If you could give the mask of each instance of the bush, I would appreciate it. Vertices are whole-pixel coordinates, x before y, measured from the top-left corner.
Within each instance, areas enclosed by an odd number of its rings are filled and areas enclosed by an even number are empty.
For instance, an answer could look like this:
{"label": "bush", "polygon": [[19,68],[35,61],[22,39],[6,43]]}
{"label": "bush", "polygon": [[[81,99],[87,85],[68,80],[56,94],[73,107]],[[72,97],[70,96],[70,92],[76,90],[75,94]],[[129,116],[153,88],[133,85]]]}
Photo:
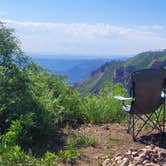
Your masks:
{"label": "bush", "polygon": [[78,157],[80,155],[77,148],[75,146],[71,145],[69,146],[67,146],[66,150],[60,150],[58,156],[58,160],[62,161],[66,163],[74,163],[75,161]]}
{"label": "bush", "polygon": [[9,146],[5,144],[1,144],[0,153],[0,164],[1,166],[12,165],[14,166],[15,165],[27,166],[32,165],[38,166],[42,164],[42,160],[40,159],[38,159],[32,156],[32,153],[30,152],[27,154],[22,151],[20,146],[17,145],[13,146]]}
{"label": "bush", "polygon": [[84,135],[73,135],[73,136],[70,141],[70,145],[71,144],[77,147],[81,147],[92,146],[94,147],[95,145],[96,147],[97,141],[95,137],[91,137]]}
{"label": "bush", "polygon": [[120,102],[115,99],[114,98],[115,95],[118,95],[127,96],[127,91],[120,83],[113,85],[109,83],[110,84],[106,84],[106,85],[100,92],[98,96],[92,95],[91,94],[85,97],[85,98],[81,105],[82,111],[85,112],[87,120],[88,121],[91,123],[96,123],[115,122],[121,122],[125,120],[125,118],[126,114],[122,111],[122,106],[121,102]]}
{"label": "bush", "polygon": [[65,108],[64,109],[61,115],[62,115],[61,119],[61,126],[63,126],[63,127],[67,125],[74,127],[84,122],[85,121],[85,117],[84,113],[81,109],[80,106],[82,102],[82,96],[75,90],[71,87],[67,87],[64,91],[64,92],[59,95],[58,100],[60,104],[61,105]]}

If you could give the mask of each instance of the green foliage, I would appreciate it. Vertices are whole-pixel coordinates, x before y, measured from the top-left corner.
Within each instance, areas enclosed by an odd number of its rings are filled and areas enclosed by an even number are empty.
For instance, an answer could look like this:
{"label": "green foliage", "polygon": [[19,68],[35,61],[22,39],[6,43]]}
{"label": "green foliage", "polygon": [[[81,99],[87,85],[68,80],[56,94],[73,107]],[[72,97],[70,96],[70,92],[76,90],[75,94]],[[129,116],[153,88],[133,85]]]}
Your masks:
{"label": "green foliage", "polygon": [[0,165],[3,166],[8,166],[6,165],[13,166],[19,165],[22,166],[28,166],[33,165],[37,166],[44,165],[42,166],[46,165],[50,166],[47,164],[45,164],[45,160],[40,159],[33,157],[31,152],[28,152],[28,154],[24,153],[21,149],[21,147],[17,145],[13,146],[9,146],[5,144],[1,144],[0,153]]}
{"label": "green foliage", "polygon": [[[43,149],[43,153],[48,147],[51,147],[50,143],[56,128],[57,128],[60,117],[59,114],[64,108],[63,106],[59,104],[58,98],[55,97],[55,93],[61,93],[61,90],[66,88],[62,77],[58,76],[54,76],[50,74],[42,68],[35,64],[30,62],[22,53],[17,40],[14,35],[14,31],[5,27],[6,26],[2,25],[0,27],[0,94],[0,130],[1,134],[4,134],[3,139],[9,145],[13,144],[18,144],[26,150],[31,149],[35,152],[39,151]],[[53,90],[51,87],[55,87],[55,84],[57,88]]]}
{"label": "green foliage", "polygon": [[95,145],[96,147],[97,141],[95,137],[91,137],[84,135],[73,135],[72,139],[70,140],[70,144],[71,144],[77,147],[81,147],[92,146],[94,147]]}
{"label": "green foliage", "polygon": [[18,104],[23,98],[25,92],[26,95],[26,81],[27,81],[24,70],[25,70],[26,66],[28,63],[28,58],[23,55],[18,43],[18,41],[14,35],[14,33],[13,29],[6,28],[3,24],[0,24],[0,79],[0,94],[1,92],[0,99],[0,109],[1,107],[0,114],[0,120],[1,118],[0,125],[1,133],[5,132],[8,127],[9,127],[12,120],[16,119],[18,114],[14,112],[16,108],[20,106]]}
{"label": "green foliage", "polygon": [[121,110],[122,108],[122,106],[120,102],[115,99],[114,100],[114,95],[118,95],[127,96],[127,91],[123,86],[123,85],[119,83],[114,85],[107,83],[103,89],[100,92],[98,96],[93,95],[89,95],[85,97],[85,99],[82,104],[82,108],[84,111],[86,115],[87,119],[90,123],[96,123],[115,122],[121,122],[125,120],[125,118],[126,114]]}
{"label": "green foliage", "polygon": [[25,116],[21,116],[19,120],[13,121],[11,124],[11,126],[6,133],[2,136],[2,140],[5,144],[12,145],[18,145],[16,144],[23,146],[21,147],[26,147],[26,149],[30,148],[32,143],[32,134],[31,136],[30,131],[32,127],[34,124],[32,117],[34,115],[30,114],[26,114]]}
{"label": "green foliage", "polygon": [[111,61],[108,63],[106,63],[98,69],[97,70],[97,71],[88,78],[82,82],[77,85],[76,88],[80,93],[81,91],[81,94],[85,94],[87,95],[89,93],[97,93],[105,86],[105,82],[108,81],[113,81],[114,74],[114,70],[119,67],[123,64],[123,61]]}
{"label": "green foliage", "polygon": [[53,166],[54,164],[54,166],[57,165],[57,155],[54,153],[48,152],[48,150],[45,154],[45,158],[44,161],[45,165]]}
{"label": "green foliage", "polygon": [[67,146],[66,150],[60,150],[58,156],[59,158],[57,159],[66,163],[73,163],[78,157],[80,155],[78,150],[75,146],[71,145],[69,146]]}
{"label": "green foliage", "polygon": [[80,106],[82,102],[82,96],[75,90],[71,87],[67,87],[61,94],[58,99],[59,102],[62,106],[63,104],[64,109],[62,113],[62,120],[61,122],[62,126],[68,125],[75,126],[84,122],[85,120],[84,111],[83,113]]}
{"label": "green foliage", "polygon": [[5,24],[0,23],[0,65],[1,65],[7,68],[12,69],[17,69],[21,67],[24,67],[27,62],[27,57],[26,57],[22,54],[22,50],[20,48],[18,39],[16,38],[14,33],[14,29],[7,28],[3,25]]}

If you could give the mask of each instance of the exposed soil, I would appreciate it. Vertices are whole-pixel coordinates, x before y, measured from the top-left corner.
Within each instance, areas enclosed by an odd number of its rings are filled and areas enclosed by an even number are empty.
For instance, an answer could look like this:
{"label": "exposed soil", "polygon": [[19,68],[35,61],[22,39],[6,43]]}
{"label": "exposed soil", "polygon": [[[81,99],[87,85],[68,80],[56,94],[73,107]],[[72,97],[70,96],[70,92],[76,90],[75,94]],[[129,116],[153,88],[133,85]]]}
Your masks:
{"label": "exposed soil", "polygon": [[126,130],[126,126],[115,123],[106,123],[108,124],[96,125],[90,125],[92,124],[83,125],[76,129],[64,130],[64,132],[68,135],[76,134],[81,134],[94,137],[97,139],[97,145],[94,147],[89,147],[81,148],[80,151],[80,157],[75,161],[77,162],[73,165],[84,166],[88,165],[92,166],[96,166],[101,165],[101,164],[105,158],[112,158],[119,153],[125,153],[128,149],[132,148],[136,148],[139,149],[145,146],[145,145],[135,142],[132,140],[131,135],[127,134]]}
{"label": "exposed soil", "polygon": [[[164,143],[165,144],[160,144],[158,137],[159,138],[157,134],[147,135],[141,138],[143,139],[139,142],[134,142],[132,139],[131,135],[127,133],[127,126],[122,124],[114,123],[106,123],[108,124],[96,125],[88,124],[82,125],[78,128],[76,129],[65,129],[64,128],[63,133],[68,136],[75,134],[76,135],[80,135],[80,134],[88,136],[94,137],[97,139],[97,143],[95,147],[90,147],[92,146],[86,147],[82,147],[80,150],[80,156],[76,161],[74,164],[61,164],[68,166],[72,165],[81,166],[101,166],[104,160],[107,159],[112,159],[119,154],[125,154],[128,150],[132,149],[136,149],[139,150],[146,147],[147,144],[155,144],[160,147],[160,145],[162,145],[162,148],[166,148],[166,140],[164,137]],[[153,141],[157,141],[157,142],[153,142]]]}

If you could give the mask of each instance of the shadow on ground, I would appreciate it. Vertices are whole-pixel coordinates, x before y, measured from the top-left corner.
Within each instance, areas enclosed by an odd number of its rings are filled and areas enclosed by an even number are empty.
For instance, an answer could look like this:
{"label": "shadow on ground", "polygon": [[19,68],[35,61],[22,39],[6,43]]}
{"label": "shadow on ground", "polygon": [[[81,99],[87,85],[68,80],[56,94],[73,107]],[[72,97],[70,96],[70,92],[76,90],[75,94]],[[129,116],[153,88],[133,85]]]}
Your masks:
{"label": "shadow on ground", "polygon": [[41,137],[41,142],[37,143],[39,144],[34,144],[31,149],[33,154],[36,156],[42,156],[48,151],[53,152],[57,152],[58,154],[59,150],[60,150],[64,149],[66,144],[66,140],[68,136],[69,135],[65,134],[62,130],[60,130],[53,133],[52,133],[49,139],[44,139],[44,138],[42,139]]}
{"label": "shadow on ground", "polygon": [[153,144],[161,148],[162,148],[166,149],[166,132],[164,133],[157,133],[148,135],[144,136],[146,135],[139,137],[141,138],[137,141],[139,142],[146,145]]}

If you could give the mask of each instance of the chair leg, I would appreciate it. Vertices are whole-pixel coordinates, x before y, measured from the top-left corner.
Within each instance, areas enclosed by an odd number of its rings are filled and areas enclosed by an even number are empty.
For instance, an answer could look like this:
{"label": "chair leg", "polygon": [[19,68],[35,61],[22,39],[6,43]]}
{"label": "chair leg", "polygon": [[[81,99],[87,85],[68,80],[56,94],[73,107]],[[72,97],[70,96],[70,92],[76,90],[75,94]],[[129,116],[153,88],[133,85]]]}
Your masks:
{"label": "chair leg", "polygon": [[127,116],[128,120],[128,124],[127,133],[130,133],[131,131],[131,114],[128,114]]}
{"label": "chair leg", "polygon": [[135,130],[135,115],[133,114],[129,114],[128,117],[128,124],[127,133],[131,134],[133,140],[136,141]]}
{"label": "chair leg", "polygon": [[165,100],[164,98],[164,104],[163,108],[164,106],[163,119],[163,132],[165,135],[165,124],[166,114],[166,110],[165,103],[166,105]]}
{"label": "chair leg", "polygon": [[[166,131],[166,124],[165,126],[166,120],[166,104],[164,100],[164,103],[161,108],[157,113],[155,112],[153,112],[150,114],[149,115],[145,114],[143,116],[138,114],[139,115],[131,114],[131,112],[128,116],[128,127],[127,132],[131,134],[133,141],[137,141],[137,138],[140,132],[142,131],[146,124],[149,124],[149,127],[151,127],[153,132],[154,129],[157,129],[163,133],[164,135]],[[159,120],[161,116],[160,117],[162,110],[163,112],[163,117],[162,121]],[[152,115],[155,115],[156,121],[153,121],[153,119],[151,119]]]}
{"label": "chair leg", "polygon": [[[157,128],[159,131],[159,129],[155,124],[154,122],[150,120],[153,114],[152,112],[149,116],[145,115],[144,115],[145,117],[144,118],[140,115],[131,114],[131,119],[132,125],[130,127],[131,135],[133,140],[136,141],[137,141],[137,138],[139,134],[143,129],[148,122],[149,122],[152,122],[152,124],[150,125],[150,123],[149,124],[149,126],[153,127],[152,128],[152,129]],[[142,124],[138,122],[142,121]]]}
{"label": "chair leg", "polygon": [[131,132],[133,133],[131,133],[133,141],[136,141],[135,130],[135,115],[133,114],[131,114],[132,124],[132,131]]}

